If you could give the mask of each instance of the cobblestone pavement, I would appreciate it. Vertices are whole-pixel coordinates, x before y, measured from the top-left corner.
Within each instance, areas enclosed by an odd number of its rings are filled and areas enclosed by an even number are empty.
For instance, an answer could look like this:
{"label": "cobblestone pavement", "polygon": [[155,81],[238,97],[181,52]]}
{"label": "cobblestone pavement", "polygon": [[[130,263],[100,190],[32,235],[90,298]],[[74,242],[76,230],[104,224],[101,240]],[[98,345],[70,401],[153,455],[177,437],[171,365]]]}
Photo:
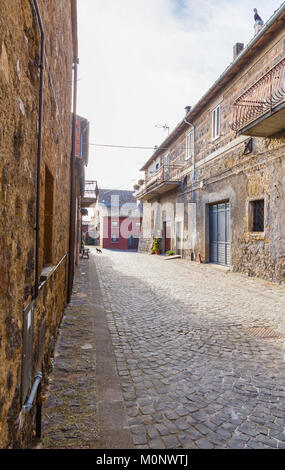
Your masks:
{"label": "cobblestone pavement", "polygon": [[132,440],[119,381],[111,339],[105,315],[98,278],[94,264],[88,259],[80,260],[79,267],[76,272],[72,297],[71,301],[65,310],[55,351],[53,366],[49,376],[50,383],[46,390],[46,400],[43,407],[42,432],[41,442],[36,444],[41,448],[52,449],[84,448],[99,449],[116,449],[133,448]]}
{"label": "cobblestone pavement", "polygon": [[[117,368],[134,446],[140,448],[285,448],[285,288],[272,283],[244,276],[216,266],[199,264],[184,260],[166,260],[162,257],[128,252],[103,251],[101,256],[92,251],[90,263],[95,263],[100,283],[106,315],[116,359]],[[257,327],[270,327],[277,337],[269,337],[271,331]],[[263,333],[263,337],[254,336],[259,332]]]}

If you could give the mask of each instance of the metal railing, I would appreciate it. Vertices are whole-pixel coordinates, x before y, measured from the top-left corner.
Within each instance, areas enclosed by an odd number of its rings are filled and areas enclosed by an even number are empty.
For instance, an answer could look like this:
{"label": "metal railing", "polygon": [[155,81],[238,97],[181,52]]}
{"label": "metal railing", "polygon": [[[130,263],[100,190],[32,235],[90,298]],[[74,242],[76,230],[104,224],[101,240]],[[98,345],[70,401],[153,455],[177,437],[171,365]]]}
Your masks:
{"label": "metal railing", "polygon": [[97,181],[93,180],[87,180],[85,181],[84,198],[90,199],[91,198],[96,198],[98,193],[98,190]]}
{"label": "metal railing", "polygon": [[152,174],[146,178],[145,183],[145,187],[149,187],[149,186],[154,184],[156,185],[160,184],[164,182],[172,182],[179,181],[181,177],[181,175],[182,165],[162,165],[161,167]]}
{"label": "metal railing", "polygon": [[241,95],[234,101],[233,120],[231,126],[233,130],[238,131],[260,117],[264,115],[285,100],[285,58],[283,58]]}
{"label": "metal railing", "polygon": [[173,164],[167,165],[163,164],[160,168],[156,170],[150,175],[146,177],[145,182],[136,192],[136,196],[141,196],[146,193],[147,193],[161,184],[165,183],[174,182],[180,182],[181,178],[181,173],[184,167],[182,164]]}

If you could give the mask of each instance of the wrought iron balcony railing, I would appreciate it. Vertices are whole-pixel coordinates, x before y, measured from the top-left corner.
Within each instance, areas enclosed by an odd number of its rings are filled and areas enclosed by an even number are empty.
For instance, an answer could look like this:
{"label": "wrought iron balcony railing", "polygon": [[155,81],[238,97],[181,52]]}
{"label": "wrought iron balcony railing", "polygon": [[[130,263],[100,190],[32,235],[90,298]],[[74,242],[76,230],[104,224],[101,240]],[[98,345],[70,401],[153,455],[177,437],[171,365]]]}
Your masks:
{"label": "wrought iron balcony railing", "polygon": [[95,198],[97,197],[98,191],[97,181],[86,180],[85,183],[84,199],[85,198]]}
{"label": "wrought iron balcony railing", "polygon": [[239,131],[257,119],[270,112],[280,104],[285,101],[285,58],[280,61],[251,86],[244,93],[238,97],[234,103],[233,120],[231,127],[234,131]]}
{"label": "wrought iron balcony railing", "polygon": [[145,184],[147,188],[148,187],[153,184],[157,185],[163,182],[176,181],[180,181],[181,175],[180,177],[182,166],[180,165],[162,165],[155,173],[146,178]]}
{"label": "wrought iron balcony railing", "polygon": [[81,204],[82,207],[88,207],[96,202],[98,194],[98,188],[97,181],[93,180],[86,180],[85,183],[84,196],[82,197]]}
{"label": "wrought iron balcony railing", "polygon": [[162,165],[159,169],[155,171],[145,179],[145,183],[136,191],[135,196],[139,199],[143,198],[145,195],[153,193],[159,188],[159,193],[167,191],[172,187],[179,184],[181,180],[181,173],[183,169],[183,165],[174,164],[172,165]]}

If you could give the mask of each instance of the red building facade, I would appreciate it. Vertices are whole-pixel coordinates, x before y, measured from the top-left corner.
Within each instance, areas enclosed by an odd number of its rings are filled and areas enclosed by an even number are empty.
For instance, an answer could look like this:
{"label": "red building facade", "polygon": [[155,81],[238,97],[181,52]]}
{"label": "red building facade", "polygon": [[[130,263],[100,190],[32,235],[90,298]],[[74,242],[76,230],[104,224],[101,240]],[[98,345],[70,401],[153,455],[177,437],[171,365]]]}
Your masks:
{"label": "red building facade", "polygon": [[120,250],[137,249],[138,247],[138,242],[140,234],[141,221],[141,217],[103,217],[103,235],[100,241],[100,247],[108,249],[116,249]]}
{"label": "red building facade", "polygon": [[111,190],[99,189],[98,199],[95,208],[94,218],[92,221],[92,225],[88,227],[88,233],[96,240],[96,244],[105,249],[128,250],[137,249],[141,230],[142,216],[142,211],[141,204],[138,205],[132,191],[118,190]]}

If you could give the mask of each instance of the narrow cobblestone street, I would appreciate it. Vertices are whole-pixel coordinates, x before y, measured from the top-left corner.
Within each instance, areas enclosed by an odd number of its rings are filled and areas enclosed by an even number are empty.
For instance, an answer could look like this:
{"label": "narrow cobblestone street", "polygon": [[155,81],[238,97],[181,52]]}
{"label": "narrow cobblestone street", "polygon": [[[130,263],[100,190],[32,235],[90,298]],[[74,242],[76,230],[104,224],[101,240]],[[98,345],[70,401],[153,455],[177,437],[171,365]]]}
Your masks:
{"label": "narrow cobblestone street", "polygon": [[285,288],[262,280],[247,277],[217,266],[199,264],[183,260],[167,260],[162,256],[152,256],[130,252],[103,251],[101,256],[91,249],[90,260],[82,260],[75,286],[73,300],[67,308],[58,343],[53,373],[44,410],[43,433],[43,447],[141,448],[285,448]]}

